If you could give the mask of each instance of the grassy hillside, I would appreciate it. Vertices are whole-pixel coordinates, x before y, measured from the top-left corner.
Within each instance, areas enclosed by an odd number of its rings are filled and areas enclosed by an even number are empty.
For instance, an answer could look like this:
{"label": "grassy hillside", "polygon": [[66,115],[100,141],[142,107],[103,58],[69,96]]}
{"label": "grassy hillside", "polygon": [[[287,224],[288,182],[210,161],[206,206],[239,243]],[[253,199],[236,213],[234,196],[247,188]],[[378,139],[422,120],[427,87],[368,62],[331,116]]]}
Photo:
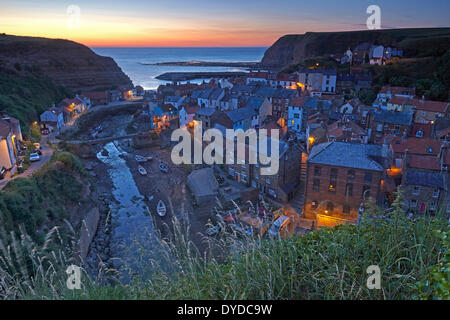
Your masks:
{"label": "grassy hillside", "polygon": [[15,70],[0,68],[0,110],[6,110],[12,116],[20,120],[24,135],[29,131],[29,124],[34,121],[39,121],[39,115],[53,104],[56,104],[66,97],[73,96],[69,89],[56,85],[51,80],[45,77],[37,70],[33,70],[29,68],[23,69],[21,65],[17,64]]}
{"label": "grassy hillside", "polygon": [[[288,239],[253,239],[226,233],[222,233],[213,241],[228,258],[220,262],[213,258],[205,261],[186,238],[184,229],[175,227],[175,237],[169,242],[170,254],[177,259],[173,264],[174,271],[170,273],[156,272],[151,278],[143,279],[137,276],[132,283],[125,285],[114,280],[114,270],[104,270],[96,282],[89,279],[87,275],[82,276],[82,290],[69,291],[65,285],[67,276],[64,271],[68,264],[60,255],[48,256],[48,250],[27,245],[35,251],[34,257],[36,268],[33,280],[27,283],[34,291],[23,287],[24,278],[7,272],[0,262],[0,273],[12,290],[0,292],[4,298],[49,299],[449,299],[449,257],[448,224],[445,219],[425,217],[413,221],[404,217],[404,212],[400,209],[401,201],[397,200],[389,220],[376,220],[369,218],[376,210],[369,209],[360,226],[343,226],[333,229],[323,229],[303,237],[296,236]],[[369,290],[366,285],[368,276],[366,268],[372,265],[380,266],[382,290]],[[46,255],[52,266],[45,267],[38,258]]]}
{"label": "grassy hillside", "polygon": [[63,219],[68,218],[68,207],[80,201],[83,184],[79,176],[83,174],[83,169],[82,165],[76,157],[69,153],[63,152],[54,154],[49,163],[45,164],[43,168],[30,178],[18,178],[10,182],[3,190],[0,194],[0,223],[1,227],[8,232],[18,232],[20,226],[24,226],[26,233],[32,237],[38,243],[42,243],[45,236],[46,230],[56,225],[60,226],[64,224]]}
{"label": "grassy hillside", "polygon": [[366,42],[388,46],[396,46],[404,49],[406,57],[420,57],[433,56],[437,53],[441,55],[450,48],[450,28],[419,28],[417,29],[391,29],[337,32],[310,32],[303,35],[287,35],[282,37],[267,50],[262,60],[262,64],[268,66],[284,67],[293,64],[299,63],[306,59],[332,54],[343,53],[349,48],[353,48],[361,43]]}

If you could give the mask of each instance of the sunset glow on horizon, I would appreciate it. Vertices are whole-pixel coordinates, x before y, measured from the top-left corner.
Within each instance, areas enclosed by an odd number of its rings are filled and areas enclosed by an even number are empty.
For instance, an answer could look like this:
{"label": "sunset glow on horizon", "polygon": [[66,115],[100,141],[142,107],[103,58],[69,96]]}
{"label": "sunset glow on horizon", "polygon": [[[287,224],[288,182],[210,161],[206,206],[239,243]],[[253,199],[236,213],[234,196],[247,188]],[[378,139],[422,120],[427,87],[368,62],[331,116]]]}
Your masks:
{"label": "sunset glow on horizon", "polygon": [[[164,1],[130,1],[125,5],[118,1],[76,1],[72,2],[60,1],[19,1],[7,4],[0,0],[0,32],[15,35],[69,39],[93,47],[105,46],[111,47],[218,47],[269,46],[284,34],[299,34],[311,31],[341,31],[364,30],[367,17],[366,10],[368,3],[354,0],[347,1],[343,4],[327,0],[317,4],[299,1],[283,6],[279,3],[264,0],[258,1],[251,0],[241,1],[232,0],[224,2],[199,0],[187,1],[176,0]],[[383,28],[430,27],[441,27],[448,26],[449,2],[440,0],[433,0],[425,5],[420,1],[409,1],[406,10],[401,4],[388,1],[377,1],[382,8]],[[80,8],[79,28],[68,28],[70,14],[66,11],[70,4]]]}

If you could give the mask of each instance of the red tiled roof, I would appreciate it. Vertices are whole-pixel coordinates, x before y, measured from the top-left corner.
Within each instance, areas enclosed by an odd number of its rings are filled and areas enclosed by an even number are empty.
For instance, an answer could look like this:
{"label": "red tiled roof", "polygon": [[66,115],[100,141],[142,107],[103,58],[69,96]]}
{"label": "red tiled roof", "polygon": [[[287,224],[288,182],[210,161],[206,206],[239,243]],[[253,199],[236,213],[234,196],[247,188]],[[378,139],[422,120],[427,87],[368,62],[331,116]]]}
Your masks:
{"label": "red tiled roof", "polygon": [[289,105],[291,106],[298,107],[303,107],[305,105],[307,97],[301,96],[302,97],[298,97],[291,100]]}
{"label": "red tiled roof", "polygon": [[389,92],[393,95],[403,95],[407,94],[410,95],[415,96],[415,88],[401,87],[395,87],[385,86],[381,88],[380,93],[385,94],[386,94]]}
{"label": "red tiled roof", "polygon": [[424,124],[414,123],[412,126],[411,132],[411,136],[416,137],[416,133],[419,131],[422,131],[423,133],[423,138],[431,138],[432,126],[431,124]]}
{"label": "red tiled roof", "polygon": [[432,170],[440,170],[440,162],[438,157],[436,156],[411,155],[408,158],[408,167],[417,169]]}
{"label": "red tiled roof", "polygon": [[443,130],[442,130],[438,132],[437,131],[437,136],[438,138],[442,138],[450,134],[450,128],[448,128]]}
{"label": "red tiled roof", "polygon": [[[404,141],[402,137],[394,137],[391,142],[393,149],[395,153],[404,153],[407,149],[409,154],[424,155],[437,155],[440,151],[442,142],[438,140],[430,139],[424,139],[412,137],[408,138]],[[388,139],[388,137],[385,138]]]}
{"label": "red tiled roof", "polygon": [[389,102],[390,104],[395,105],[401,105],[401,106],[405,104],[409,99],[409,98],[402,97],[396,96],[394,96]]}
{"label": "red tiled roof", "polygon": [[435,112],[445,113],[447,111],[450,104],[446,102],[442,102],[426,100],[412,99],[410,99],[409,103],[414,106],[415,106],[416,110],[420,110],[424,111]]}
{"label": "red tiled roof", "polygon": [[187,105],[189,106],[185,107],[185,110],[187,114],[195,114],[199,109],[200,111],[200,107],[197,105]]}

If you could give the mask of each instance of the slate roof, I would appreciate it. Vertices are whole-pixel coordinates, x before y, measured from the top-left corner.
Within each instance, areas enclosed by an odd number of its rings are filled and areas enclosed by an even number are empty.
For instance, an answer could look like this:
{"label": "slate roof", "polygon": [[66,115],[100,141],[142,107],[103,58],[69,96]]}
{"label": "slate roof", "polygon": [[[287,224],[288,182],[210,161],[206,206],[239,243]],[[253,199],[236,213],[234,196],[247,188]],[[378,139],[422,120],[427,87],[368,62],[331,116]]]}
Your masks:
{"label": "slate roof", "polygon": [[251,119],[252,117],[257,115],[256,111],[251,107],[246,107],[227,112],[226,113],[227,115],[233,122],[234,123],[242,120]]}
{"label": "slate roof", "polygon": [[257,96],[270,98],[285,99],[290,99],[294,97],[297,92],[296,90],[290,89],[278,88],[264,87],[260,87],[256,89],[255,90],[253,94]]}
{"label": "slate roof", "polygon": [[217,110],[213,108],[200,108],[202,109],[198,110],[196,114],[199,115],[206,116],[210,116]]}
{"label": "slate roof", "polygon": [[11,130],[11,129],[7,122],[3,120],[0,119],[0,138],[4,139],[5,138],[7,137]]}
{"label": "slate roof", "polygon": [[413,112],[399,112],[393,111],[381,110],[373,113],[375,114],[374,120],[375,122],[379,122],[393,124],[403,125],[407,126],[411,125],[413,117]]}
{"label": "slate roof", "polygon": [[376,158],[381,159],[383,154],[382,147],[377,145],[357,144],[338,142],[328,142],[313,147],[308,159],[308,163],[319,164],[368,170],[377,171],[383,171],[384,169],[380,163],[374,160]]}
{"label": "slate roof", "polygon": [[260,108],[263,103],[264,103],[265,99],[261,97],[250,97],[247,102],[246,105],[246,107],[249,107],[257,111],[259,111]]}
{"label": "slate roof", "polygon": [[427,172],[414,170],[407,170],[405,174],[405,185],[417,185],[448,190],[444,180],[444,175],[440,173],[431,172]]}

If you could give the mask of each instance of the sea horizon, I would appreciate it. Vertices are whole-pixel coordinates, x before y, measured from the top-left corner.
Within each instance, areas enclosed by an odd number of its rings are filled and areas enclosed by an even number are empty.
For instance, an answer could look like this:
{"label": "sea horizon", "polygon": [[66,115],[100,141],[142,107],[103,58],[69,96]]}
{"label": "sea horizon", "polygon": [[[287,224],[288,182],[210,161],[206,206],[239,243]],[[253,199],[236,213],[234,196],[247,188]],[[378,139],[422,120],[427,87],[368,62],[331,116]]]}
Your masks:
{"label": "sea horizon", "polygon": [[[268,47],[90,47],[96,54],[113,58],[119,66],[130,78],[134,85],[139,85],[148,90],[155,90],[161,85],[168,82],[156,79],[157,76],[167,72],[215,72],[248,71],[244,68],[232,67],[190,66],[177,66],[151,65],[156,63],[173,62],[198,61],[215,62],[259,62],[263,58],[264,54]],[[193,83],[202,83],[203,79],[189,81]]]}

